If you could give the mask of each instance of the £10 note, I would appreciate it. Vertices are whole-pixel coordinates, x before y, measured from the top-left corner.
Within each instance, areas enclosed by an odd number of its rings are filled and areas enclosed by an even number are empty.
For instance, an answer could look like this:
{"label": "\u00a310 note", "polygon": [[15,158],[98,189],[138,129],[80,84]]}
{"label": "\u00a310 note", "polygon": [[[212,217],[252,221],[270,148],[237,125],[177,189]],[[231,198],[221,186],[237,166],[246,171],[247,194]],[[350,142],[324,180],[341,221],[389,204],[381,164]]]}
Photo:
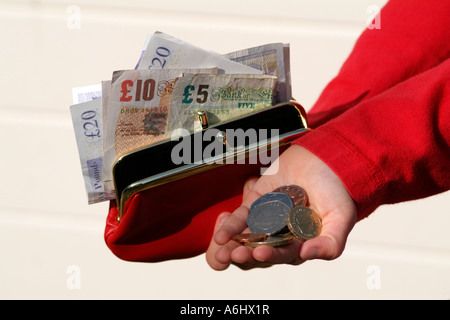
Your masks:
{"label": "\u00a310 note", "polygon": [[197,72],[213,74],[217,73],[217,68],[197,68],[193,69],[139,70],[127,70],[115,71],[110,84],[109,93],[104,95],[104,129],[105,135],[103,147],[104,158],[103,179],[108,186],[108,191],[112,177],[112,167],[115,161],[121,156],[135,150],[155,143],[165,139],[167,121],[174,79],[184,72]]}

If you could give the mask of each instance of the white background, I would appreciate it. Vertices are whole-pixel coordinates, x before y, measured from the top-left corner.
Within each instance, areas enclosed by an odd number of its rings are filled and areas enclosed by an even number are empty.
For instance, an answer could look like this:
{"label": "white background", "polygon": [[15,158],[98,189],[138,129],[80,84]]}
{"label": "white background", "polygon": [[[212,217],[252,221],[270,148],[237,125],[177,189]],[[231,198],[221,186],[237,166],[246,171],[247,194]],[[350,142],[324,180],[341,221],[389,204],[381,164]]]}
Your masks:
{"label": "white background", "polygon": [[[342,299],[450,299],[450,236],[449,193],[417,201],[381,207],[367,219],[357,224],[349,238],[346,250],[339,259],[332,261],[312,261],[299,266],[277,266],[262,270],[242,271],[234,267],[220,273],[209,269],[203,255],[191,259],[150,264],[124,262],[115,257],[104,244],[103,234],[108,205],[104,203],[88,206],[69,110],[73,87],[94,84],[109,79],[114,70],[134,68],[143,46],[146,35],[159,30],[196,45],[222,53],[272,42],[287,42],[291,44],[293,96],[309,109],[329,80],[336,74],[371,15],[370,6],[383,6],[385,0],[304,0],[152,1],[49,1],[1,1],[0,6],[0,95],[0,178],[0,299]],[[80,10],[79,24],[75,23],[71,5]]]}

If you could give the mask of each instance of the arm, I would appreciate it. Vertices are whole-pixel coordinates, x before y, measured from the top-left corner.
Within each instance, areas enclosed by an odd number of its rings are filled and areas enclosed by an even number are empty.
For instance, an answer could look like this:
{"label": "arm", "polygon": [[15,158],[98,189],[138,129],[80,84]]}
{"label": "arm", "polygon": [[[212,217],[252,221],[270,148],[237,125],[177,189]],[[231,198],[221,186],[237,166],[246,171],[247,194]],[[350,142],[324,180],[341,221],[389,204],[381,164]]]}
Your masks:
{"label": "arm", "polygon": [[[298,264],[310,259],[335,259],[343,252],[347,238],[356,221],[365,217],[381,204],[398,202],[423,197],[447,190],[450,186],[450,59],[438,66],[412,78],[357,106],[300,138],[280,156],[275,165],[278,169],[277,174],[263,176],[245,187],[243,203],[233,214],[225,213],[219,216],[212,240],[206,254],[207,261],[213,269],[223,270],[233,263],[245,269],[283,263]],[[233,235],[247,231],[246,221],[251,203],[264,193],[270,192],[280,185],[296,184],[304,188],[309,196],[311,207],[315,208],[321,217],[323,226],[321,236],[302,243],[295,240],[293,244],[277,248],[263,246],[253,249],[235,244],[230,240]]]}
{"label": "arm", "polygon": [[375,97],[368,99],[340,116],[328,122],[295,142],[308,149],[325,162],[341,179],[357,205],[359,219],[365,217],[382,204],[394,203],[428,196],[450,189],[450,58],[439,65],[423,73],[409,79]]}
{"label": "arm", "polygon": [[351,53],[341,68],[338,74],[325,88],[316,103],[309,112],[309,124],[314,128],[352,108],[359,103],[377,95],[411,77],[434,67],[439,64],[450,56],[450,29],[448,21],[450,14],[450,2],[438,0],[427,1],[413,0],[404,1],[398,0],[391,0],[382,9],[380,14],[381,22],[381,29],[366,29],[358,39]]}
{"label": "arm", "polygon": [[[366,216],[382,203],[391,203],[423,197],[450,189],[450,90],[449,86],[450,60],[446,60],[450,55],[450,29],[447,24],[450,7],[446,1],[435,1],[429,2],[392,0],[382,11],[382,30],[366,30],[357,43],[353,51],[337,76],[325,89],[316,104],[309,112],[309,122],[313,130],[296,141],[294,145],[281,155],[278,161],[279,169],[275,175],[265,175],[245,187],[243,205],[232,213],[224,213],[219,216],[210,245],[206,253],[206,259],[211,267],[218,270],[226,269],[232,262],[243,268],[261,267],[279,263],[299,264],[309,259],[333,259],[338,257],[344,249],[347,237],[356,221]],[[278,248],[263,246],[253,249],[236,245],[230,240],[233,235],[245,231],[249,206],[257,197],[285,184],[298,184],[307,190],[311,203],[322,217],[323,227],[321,236],[303,243],[295,242],[291,245]]]}

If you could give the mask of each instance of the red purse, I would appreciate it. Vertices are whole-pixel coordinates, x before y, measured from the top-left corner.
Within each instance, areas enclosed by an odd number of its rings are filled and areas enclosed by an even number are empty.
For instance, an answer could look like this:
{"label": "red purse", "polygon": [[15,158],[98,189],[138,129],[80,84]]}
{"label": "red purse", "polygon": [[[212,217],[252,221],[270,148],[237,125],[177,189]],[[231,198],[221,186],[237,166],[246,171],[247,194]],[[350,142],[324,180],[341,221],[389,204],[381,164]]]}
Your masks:
{"label": "red purse", "polygon": [[[245,182],[249,177],[261,175],[261,170],[271,165],[266,161],[280,154],[297,138],[308,130],[305,111],[301,105],[294,101],[289,101],[230,121],[206,128],[201,131],[182,137],[183,141],[170,140],[137,150],[119,159],[114,166],[113,174],[116,191],[116,200],[111,200],[104,235],[107,246],[118,257],[126,261],[154,262],[192,257],[204,253],[209,245],[217,216],[224,211],[232,212],[241,205],[242,197],[242,189]],[[213,142],[200,147],[202,151],[217,150],[217,146],[224,146],[222,150],[205,159],[193,159],[188,163],[173,163],[174,148],[179,148],[181,143],[187,141],[205,141],[206,135],[214,137]],[[265,130],[278,133],[255,142],[247,136],[237,148],[230,138],[232,132],[248,133],[249,129],[260,133]],[[191,146],[192,156],[195,152],[192,142]],[[216,148],[211,148],[214,141]],[[267,156],[269,150],[271,155]]]}

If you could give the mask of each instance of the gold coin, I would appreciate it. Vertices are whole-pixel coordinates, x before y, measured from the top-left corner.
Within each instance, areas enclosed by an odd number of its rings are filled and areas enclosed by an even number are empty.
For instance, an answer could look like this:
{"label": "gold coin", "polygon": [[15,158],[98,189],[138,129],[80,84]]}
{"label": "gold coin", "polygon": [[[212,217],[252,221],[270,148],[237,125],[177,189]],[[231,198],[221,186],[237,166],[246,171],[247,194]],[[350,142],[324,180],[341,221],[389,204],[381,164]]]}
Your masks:
{"label": "gold coin", "polygon": [[268,236],[265,240],[259,241],[251,241],[244,243],[245,246],[254,247],[261,246],[259,245],[277,246],[281,246],[289,244],[293,241],[293,235],[289,233],[287,234],[280,234],[272,236]]}
{"label": "gold coin", "polygon": [[241,233],[243,234],[234,235],[232,239],[237,242],[243,244],[250,242],[255,242],[262,241],[266,240],[267,236],[266,234],[262,233]]}
{"label": "gold coin", "polygon": [[317,237],[320,234],[322,226],[321,220],[317,213],[308,207],[302,206],[296,206],[288,213],[287,224],[289,229],[295,237],[304,241],[310,239]]}

